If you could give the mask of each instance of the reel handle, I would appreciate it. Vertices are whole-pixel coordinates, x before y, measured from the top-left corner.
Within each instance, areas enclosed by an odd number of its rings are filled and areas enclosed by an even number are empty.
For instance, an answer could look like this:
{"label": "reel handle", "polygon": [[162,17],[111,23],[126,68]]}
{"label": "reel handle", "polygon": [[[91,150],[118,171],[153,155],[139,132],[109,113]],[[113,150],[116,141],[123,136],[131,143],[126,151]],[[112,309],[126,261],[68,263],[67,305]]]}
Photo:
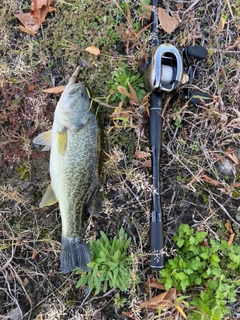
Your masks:
{"label": "reel handle", "polygon": [[190,103],[193,104],[201,106],[205,106],[204,105],[212,102],[213,101],[213,97],[207,93],[205,92],[190,92]]}
{"label": "reel handle", "polygon": [[207,55],[207,51],[205,47],[200,45],[198,46],[190,46],[186,47],[184,51],[185,53],[188,57],[191,56],[196,58],[200,60],[205,59]]}

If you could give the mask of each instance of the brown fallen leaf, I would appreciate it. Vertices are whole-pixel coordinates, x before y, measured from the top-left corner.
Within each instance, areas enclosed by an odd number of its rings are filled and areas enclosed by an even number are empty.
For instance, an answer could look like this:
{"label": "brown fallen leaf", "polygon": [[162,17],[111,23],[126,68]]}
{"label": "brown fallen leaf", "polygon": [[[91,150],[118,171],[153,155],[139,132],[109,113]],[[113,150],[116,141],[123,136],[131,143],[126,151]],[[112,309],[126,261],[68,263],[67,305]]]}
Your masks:
{"label": "brown fallen leaf", "polygon": [[239,161],[236,156],[232,148],[231,147],[227,147],[224,153],[226,154],[224,155],[227,155],[235,164],[239,164]]}
{"label": "brown fallen leaf", "polygon": [[127,96],[127,97],[131,99],[132,97],[131,93],[130,93],[125,89],[126,88],[122,86],[118,86],[117,88],[120,93]]}
{"label": "brown fallen leaf", "polygon": [[130,83],[128,83],[128,86],[133,99],[134,100],[138,103],[139,103],[137,95],[134,89]]}
{"label": "brown fallen leaf", "polygon": [[175,6],[178,11],[182,9],[183,9],[183,2],[179,2],[175,4]]}
{"label": "brown fallen leaf", "polygon": [[148,152],[140,151],[141,150],[136,150],[135,154],[134,155],[135,158],[140,159],[146,158],[151,156],[152,155]]}
{"label": "brown fallen leaf", "polygon": [[35,18],[36,22],[38,24],[39,28],[40,26],[45,20],[47,13],[49,13],[55,11],[56,9],[50,6],[53,0],[32,0],[31,7],[31,12],[30,10],[31,15]]}
{"label": "brown fallen leaf", "polygon": [[173,302],[176,298],[176,290],[177,289],[173,288],[156,296],[149,300],[144,302],[139,305],[139,308],[143,308],[147,307],[148,308],[157,309],[160,307],[164,307],[168,305]]}
{"label": "brown fallen leaf", "polygon": [[30,92],[32,92],[35,88],[35,86],[33,85],[29,85],[28,90]]}
{"label": "brown fallen leaf", "polygon": [[229,236],[228,245],[231,245],[233,243],[234,237],[235,235],[231,226],[229,222],[228,222],[224,224],[226,225],[225,226],[228,231],[230,235]]}
{"label": "brown fallen leaf", "polygon": [[231,245],[232,245],[234,238],[235,234],[233,233],[234,234],[230,234],[228,242],[229,247]]}
{"label": "brown fallen leaf", "polygon": [[215,180],[204,174],[202,174],[201,176],[200,174],[200,179],[205,182],[214,186],[218,186],[219,184],[220,183],[216,180]]}
{"label": "brown fallen leaf", "polygon": [[144,168],[151,168],[152,167],[151,160],[147,160],[143,162],[142,165]]}
{"label": "brown fallen leaf", "polygon": [[123,311],[122,314],[128,317],[129,318],[130,318],[134,320],[138,320],[138,319],[134,314],[133,312],[127,312]]}
{"label": "brown fallen leaf", "polygon": [[171,17],[167,12],[167,11],[159,7],[158,10],[158,17],[160,24],[161,28],[166,32],[169,34],[170,34],[178,27],[179,23],[178,19],[175,17]]}
{"label": "brown fallen leaf", "polygon": [[147,280],[146,283],[147,293],[149,290],[149,288],[155,288],[160,290],[164,290],[165,292],[165,288],[163,284],[159,283],[158,282],[156,278],[151,278]]}
{"label": "brown fallen leaf", "polygon": [[63,92],[66,86],[64,85],[60,86],[58,86],[42,90],[42,92],[52,94],[58,94]]}
{"label": "brown fallen leaf", "polygon": [[34,260],[37,256],[38,252],[35,248],[32,253],[32,260]]}
{"label": "brown fallen leaf", "polygon": [[100,49],[94,46],[90,46],[86,48],[85,51],[89,52],[91,54],[98,56],[100,53]]}
{"label": "brown fallen leaf", "polygon": [[16,14],[14,15],[16,18],[20,20],[20,22],[24,25],[19,25],[20,30],[23,32],[34,35],[35,34],[37,34],[37,30],[39,29],[38,23],[37,25],[35,18],[29,13],[24,13],[22,14]]}
{"label": "brown fallen leaf", "polygon": [[115,112],[110,115],[110,118],[113,119],[117,120],[118,119],[128,119],[130,115],[131,114],[127,111],[121,111],[119,112]]}
{"label": "brown fallen leaf", "polygon": [[24,25],[19,25],[20,30],[23,32],[30,34],[36,34],[41,25],[45,20],[47,14],[56,10],[56,9],[50,6],[53,0],[32,0],[31,6],[30,13],[16,14],[15,15],[16,18],[20,20],[20,22]]}

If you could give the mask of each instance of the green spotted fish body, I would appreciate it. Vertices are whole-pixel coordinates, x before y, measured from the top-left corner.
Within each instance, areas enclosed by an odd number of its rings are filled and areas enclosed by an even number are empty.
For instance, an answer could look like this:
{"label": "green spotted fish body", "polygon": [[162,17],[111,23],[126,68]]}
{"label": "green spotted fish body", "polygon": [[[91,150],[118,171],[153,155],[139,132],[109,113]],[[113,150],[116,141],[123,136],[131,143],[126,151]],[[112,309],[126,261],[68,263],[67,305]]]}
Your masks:
{"label": "green spotted fish body", "polygon": [[82,216],[86,206],[90,214],[97,214],[101,209],[101,184],[99,179],[100,149],[100,130],[96,116],[91,107],[89,99],[84,83],[75,83],[79,70],[79,66],[71,78],[60,98],[55,111],[52,130],[38,135],[33,141],[35,144],[44,145],[43,151],[51,149],[50,156],[50,169],[51,183],[41,201],[40,207],[51,205],[57,202],[59,203],[62,225],[61,269],[63,273],[67,273],[78,267],[83,270],[88,270],[87,264],[91,261],[91,253],[89,247],[83,240],[82,227]]}

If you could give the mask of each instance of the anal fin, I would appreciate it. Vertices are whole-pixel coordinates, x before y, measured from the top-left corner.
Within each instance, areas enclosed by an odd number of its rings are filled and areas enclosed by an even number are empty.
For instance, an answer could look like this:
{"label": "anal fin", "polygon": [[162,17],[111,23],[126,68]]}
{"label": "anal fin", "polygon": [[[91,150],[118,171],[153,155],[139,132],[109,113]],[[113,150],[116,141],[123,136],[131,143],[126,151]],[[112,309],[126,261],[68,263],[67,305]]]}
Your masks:
{"label": "anal fin", "polygon": [[54,192],[52,188],[51,184],[50,184],[45,193],[41,201],[39,207],[40,205],[40,209],[41,208],[45,206],[49,206],[54,204],[58,201]]}

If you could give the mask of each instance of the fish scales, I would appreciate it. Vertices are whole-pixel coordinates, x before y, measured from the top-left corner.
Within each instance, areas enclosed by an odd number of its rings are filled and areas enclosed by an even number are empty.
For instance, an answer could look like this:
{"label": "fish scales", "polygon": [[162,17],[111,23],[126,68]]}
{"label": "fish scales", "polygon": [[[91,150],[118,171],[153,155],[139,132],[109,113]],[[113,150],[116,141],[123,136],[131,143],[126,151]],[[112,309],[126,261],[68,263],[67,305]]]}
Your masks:
{"label": "fish scales", "polygon": [[51,149],[50,156],[50,169],[51,183],[41,201],[40,207],[50,205],[59,202],[62,225],[61,267],[63,273],[68,273],[78,267],[83,270],[89,270],[87,265],[91,260],[91,253],[89,247],[83,240],[82,223],[82,216],[86,207],[91,214],[97,214],[101,209],[101,185],[99,176],[100,168],[100,139],[101,135],[100,130],[96,116],[91,107],[84,83],[75,83],[79,70],[79,66],[69,81],[57,105],[54,116],[54,120],[52,130],[38,135],[33,141],[35,144],[44,145],[43,151]]}
{"label": "fish scales", "polygon": [[[52,187],[58,192],[58,198],[62,200],[59,203],[62,219],[66,219],[66,223],[63,223],[63,235],[70,236],[80,234],[81,226],[81,216],[88,199],[86,198],[91,192],[91,185],[94,180],[97,169],[96,163],[100,163],[98,158],[100,153],[98,149],[98,141],[99,129],[94,116],[89,121],[87,126],[81,129],[77,132],[69,130],[67,133],[68,134],[67,147],[65,155],[59,154],[57,147],[57,140],[53,145],[51,156],[54,159],[56,154],[56,166],[54,161],[50,168],[52,182],[52,186],[54,182],[58,185]],[[64,174],[59,175],[59,172],[64,172]]]}

